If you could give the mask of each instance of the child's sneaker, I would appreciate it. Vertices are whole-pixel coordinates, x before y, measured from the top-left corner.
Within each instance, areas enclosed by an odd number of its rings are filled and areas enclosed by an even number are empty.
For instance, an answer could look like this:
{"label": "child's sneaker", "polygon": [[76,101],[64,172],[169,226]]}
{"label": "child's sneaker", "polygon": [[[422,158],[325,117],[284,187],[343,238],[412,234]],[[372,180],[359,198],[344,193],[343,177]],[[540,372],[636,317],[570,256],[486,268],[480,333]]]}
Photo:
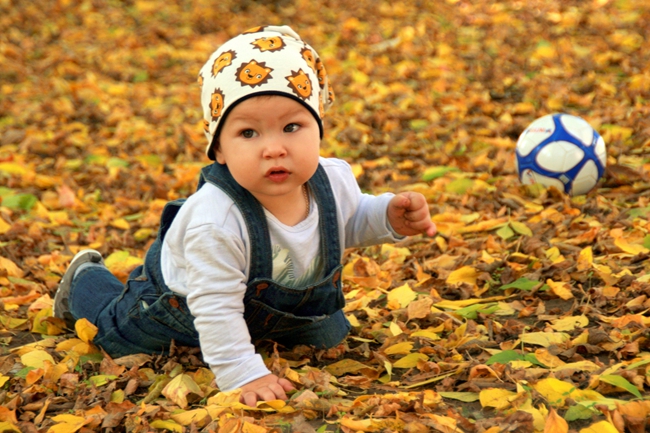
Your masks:
{"label": "child's sneaker", "polygon": [[98,251],[91,249],[87,249],[79,252],[74,256],[62,278],[59,286],[54,298],[53,313],[54,317],[60,318],[65,320],[67,326],[71,328],[74,326],[74,319],[69,310],[68,299],[70,291],[71,283],[76,271],[82,264],[91,262],[103,265],[104,263],[101,255]]}

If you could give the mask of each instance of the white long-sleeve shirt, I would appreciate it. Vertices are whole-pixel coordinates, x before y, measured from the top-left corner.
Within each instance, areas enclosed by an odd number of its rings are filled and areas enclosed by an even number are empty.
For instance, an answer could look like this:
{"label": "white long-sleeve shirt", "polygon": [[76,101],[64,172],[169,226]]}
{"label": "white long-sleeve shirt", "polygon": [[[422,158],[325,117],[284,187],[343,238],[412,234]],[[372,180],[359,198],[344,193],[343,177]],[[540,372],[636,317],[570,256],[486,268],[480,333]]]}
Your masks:
{"label": "white long-sleeve shirt", "polygon": [[[161,253],[161,266],[165,282],[171,290],[185,296],[197,330],[204,361],[210,365],[220,390],[234,389],[269,373],[260,355],[256,354],[244,317],[244,296],[249,275],[250,243],[245,222],[237,206],[223,191],[211,183],[207,183],[184,203],[165,236]],[[341,160],[321,158],[320,162],[328,176],[336,203],[341,249],[396,241],[403,238],[392,230],[387,219],[387,206],[393,194],[388,193],[377,196],[362,194],[348,163]],[[310,215],[296,226],[286,226],[265,209],[273,253],[273,278],[288,286],[300,286],[321,276],[318,257],[320,241],[318,208],[315,200],[311,200]]]}

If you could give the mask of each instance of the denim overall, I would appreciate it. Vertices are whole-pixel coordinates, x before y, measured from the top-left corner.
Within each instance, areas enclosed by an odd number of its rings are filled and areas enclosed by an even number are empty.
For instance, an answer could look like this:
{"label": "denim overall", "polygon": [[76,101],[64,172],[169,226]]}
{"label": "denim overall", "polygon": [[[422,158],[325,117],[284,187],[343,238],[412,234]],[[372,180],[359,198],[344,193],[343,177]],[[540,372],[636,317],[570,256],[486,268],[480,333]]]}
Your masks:
{"label": "denim overall", "polygon": [[[269,339],[288,347],[301,344],[322,348],[333,347],[345,338],[351,327],[342,311],[345,302],[341,288],[341,256],[335,200],[326,173],[320,165],[308,184],[318,205],[319,214],[320,250],[325,268],[325,277],[307,287],[291,288],[280,285],[272,279],[272,251],[265,213],[259,202],[233,179],[226,166],[216,163],[203,168],[198,188],[208,182],[222,189],[235,203],[243,215],[249,235],[251,252],[249,278],[244,298],[245,311],[244,315],[253,343]],[[89,267],[78,272],[73,281],[70,299],[71,311],[75,317],[86,317],[100,329],[93,341],[113,357],[137,353],[168,353],[172,338],[179,346],[199,346],[199,340],[185,298],[171,291],[164,282],[160,262],[162,240],[185,199],[169,202],[163,211],[158,236],[146,255],[144,264],[133,270],[125,287],[104,267]],[[88,293],[99,292],[95,298],[89,299]]]}

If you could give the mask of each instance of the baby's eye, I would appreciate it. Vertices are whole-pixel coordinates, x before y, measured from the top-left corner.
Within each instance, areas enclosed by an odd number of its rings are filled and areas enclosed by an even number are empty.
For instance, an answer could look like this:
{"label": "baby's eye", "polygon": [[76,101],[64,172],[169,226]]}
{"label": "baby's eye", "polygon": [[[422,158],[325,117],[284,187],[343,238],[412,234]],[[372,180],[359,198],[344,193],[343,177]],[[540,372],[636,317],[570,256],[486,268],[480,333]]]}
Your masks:
{"label": "baby's eye", "polygon": [[256,133],[254,130],[250,129],[246,129],[241,132],[241,136],[245,138],[251,138],[255,137]]}
{"label": "baby's eye", "polygon": [[300,127],[301,126],[296,123],[290,123],[284,127],[284,132],[296,132]]}

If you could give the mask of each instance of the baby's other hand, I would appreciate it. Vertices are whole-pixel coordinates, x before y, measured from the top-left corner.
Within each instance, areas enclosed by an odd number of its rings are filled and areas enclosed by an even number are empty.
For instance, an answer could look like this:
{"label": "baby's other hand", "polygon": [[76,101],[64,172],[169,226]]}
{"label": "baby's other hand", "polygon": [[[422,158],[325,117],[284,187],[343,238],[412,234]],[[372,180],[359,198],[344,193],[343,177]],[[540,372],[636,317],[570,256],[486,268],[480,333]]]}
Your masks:
{"label": "baby's other hand", "polygon": [[242,391],[240,401],[248,406],[255,407],[257,401],[286,400],[287,397],[285,392],[290,391],[295,389],[291,383],[287,379],[279,378],[276,375],[270,374],[252,381],[241,387]]}
{"label": "baby's other hand", "polygon": [[435,224],[432,222],[427,202],[425,198],[422,194],[413,192],[403,192],[394,196],[389,203],[387,210],[387,217],[394,231],[401,235],[410,236],[421,233],[430,236],[434,236],[437,231]]}

